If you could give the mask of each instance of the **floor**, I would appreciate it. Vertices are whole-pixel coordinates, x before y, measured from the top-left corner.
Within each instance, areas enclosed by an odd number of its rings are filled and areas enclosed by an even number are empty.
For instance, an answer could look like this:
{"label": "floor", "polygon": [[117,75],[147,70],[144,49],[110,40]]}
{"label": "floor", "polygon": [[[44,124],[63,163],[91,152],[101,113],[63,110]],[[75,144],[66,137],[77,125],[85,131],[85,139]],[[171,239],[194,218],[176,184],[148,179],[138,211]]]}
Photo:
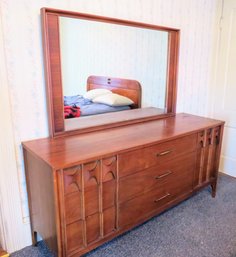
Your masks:
{"label": "floor", "polygon": [[[208,188],[201,191],[192,197],[173,208],[167,211],[136,228],[94,250],[86,255],[86,257],[181,257],[236,257],[236,179],[225,175],[220,175],[216,198],[212,198]],[[40,242],[38,247],[29,246],[15,253],[11,254],[11,257],[52,257],[52,255],[48,250],[44,242]]]}

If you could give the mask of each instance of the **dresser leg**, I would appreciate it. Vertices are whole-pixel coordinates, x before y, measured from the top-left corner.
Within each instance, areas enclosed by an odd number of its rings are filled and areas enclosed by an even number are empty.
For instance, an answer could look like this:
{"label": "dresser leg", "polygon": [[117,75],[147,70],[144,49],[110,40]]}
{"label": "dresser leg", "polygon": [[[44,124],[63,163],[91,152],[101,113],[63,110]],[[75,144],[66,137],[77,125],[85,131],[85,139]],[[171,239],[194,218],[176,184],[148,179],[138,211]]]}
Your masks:
{"label": "dresser leg", "polygon": [[216,189],[217,181],[216,181],[211,184],[212,192],[212,197],[215,198],[216,194]]}
{"label": "dresser leg", "polygon": [[32,240],[33,246],[37,246],[37,242],[38,244],[37,239],[37,233],[38,232],[34,231],[32,233]]}

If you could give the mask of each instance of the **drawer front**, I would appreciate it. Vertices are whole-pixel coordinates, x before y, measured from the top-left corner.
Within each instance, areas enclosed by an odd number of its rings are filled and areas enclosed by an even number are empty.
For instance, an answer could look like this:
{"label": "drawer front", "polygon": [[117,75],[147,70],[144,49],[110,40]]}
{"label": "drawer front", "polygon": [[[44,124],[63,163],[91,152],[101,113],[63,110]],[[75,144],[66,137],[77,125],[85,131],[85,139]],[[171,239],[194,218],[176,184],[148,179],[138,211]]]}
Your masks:
{"label": "drawer front", "polygon": [[90,216],[86,217],[86,233],[87,243],[89,244],[93,242],[93,241],[97,241],[100,237],[101,236],[100,231],[100,215],[101,214],[97,213]]}
{"label": "drawer front", "polygon": [[93,214],[99,212],[99,190],[98,186],[93,186],[95,187],[90,187],[89,189],[85,189],[84,193],[85,211],[85,216],[88,216]]}
{"label": "drawer front", "polygon": [[[191,154],[191,158],[187,161],[186,168],[177,170],[174,173],[163,178],[163,180],[157,185],[153,186],[153,182],[149,182],[150,188],[143,186],[138,185],[137,189],[132,189],[133,185],[129,185],[131,189],[127,186],[120,188],[120,192],[121,198],[120,197],[119,220],[119,225],[122,229],[125,226],[130,225],[142,220],[150,214],[154,212],[167,203],[175,199],[179,196],[191,192],[193,189],[193,178],[195,162],[195,154]],[[136,198],[134,195],[141,192],[142,189],[143,194],[136,195]],[[121,193],[125,190],[127,190],[127,193]],[[141,178],[138,184],[142,183]],[[190,160],[192,160],[190,165]],[[184,159],[181,160],[184,161]]]}
{"label": "drawer front", "polygon": [[81,209],[82,203],[82,197],[81,192],[76,192],[69,195],[66,195],[64,199],[65,199],[65,218],[66,224],[70,224],[78,220],[82,219],[82,207]]}
{"label": "drawer front", "polygon": [[147,193],[135,198],[120,205],[119,218],[119,227],[122,229],[124,226],[134,224],[140,220],[144,219],[148,214],[157,209],[157,208],[171,200],[171,196],[169,191],[168,189],[163,187],[164,188],[160,188],[152,190],[148,192]]}
{"label": "drawer front", "polygon": [[103,224],[104,228],[103,233],[104,236],[108,235],[116,231],[116,209],[114,206],[103,211]]}
{"label": "drawer front", "polygon": [[155,166],[140,172],[121,178],[119,182],[119,203],[124,202],[148,191],[155,187],[166,187],[170,182],[172,185],[176,185],[177,189],[181,190],[185,190],[185,186],[188,185],[191,189],[192,185],[192,180],[195,161],[196,152],[191,152],[174,160],[169,162],[165,162],[164,164]]}
{"label": "drawer front", "polygon": [[82,221],[79,221],[75,222],[66,226],[66,249],[67,255],[75,250],[78,250],[83,248],[85,247],[84,242],[84,237],[83,239],[84,234],[83,229],[83,223]]}
{"label": "drawer front", "polygon": [[193,151],[196,149],[197,139],[197,134],[192,134],[184,137],[167,142],[149,147],[128,152],[118,155],[119,161],[119,173],[120,177],[125,176],[144,169],[160,164],[164,162],[169,161],[176,157]]}

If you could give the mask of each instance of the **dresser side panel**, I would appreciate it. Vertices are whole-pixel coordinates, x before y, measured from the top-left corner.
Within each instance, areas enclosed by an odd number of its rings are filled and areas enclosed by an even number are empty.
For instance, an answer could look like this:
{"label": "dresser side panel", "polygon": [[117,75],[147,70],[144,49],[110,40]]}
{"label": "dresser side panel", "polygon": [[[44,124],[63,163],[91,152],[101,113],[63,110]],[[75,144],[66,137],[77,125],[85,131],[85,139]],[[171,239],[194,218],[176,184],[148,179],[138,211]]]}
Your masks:
{"label": "dresser side panel", "polygon": [[36,233],[40,235],[52,251],[56,254],[58,254],[58,239],[57,237],[58,233],[57,222],[59,218],[56,214],[57,205],[56,204],[57,202],[55,194],[56,190],[54,187],[54,173],[50,166],[43,161],[36,157],[28,151],[24,149],[24,154],[26,177],[29,203],[31,226],[33,240],[34,242]]}

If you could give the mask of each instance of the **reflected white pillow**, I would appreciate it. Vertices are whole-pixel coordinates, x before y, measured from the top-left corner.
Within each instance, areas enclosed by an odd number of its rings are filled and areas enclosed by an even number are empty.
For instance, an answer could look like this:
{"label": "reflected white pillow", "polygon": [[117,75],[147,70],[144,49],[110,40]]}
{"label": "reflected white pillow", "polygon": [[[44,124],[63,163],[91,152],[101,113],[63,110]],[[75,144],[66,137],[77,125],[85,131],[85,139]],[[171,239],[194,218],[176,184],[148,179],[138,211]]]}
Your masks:
{"label": "reflected white pillow", "polygon": [[125,106],[134,104],[134,103],[130,98],[123,96],[122,96],[118,94],[113,93],[111,94],[107,94],[99,96],[93,99],[93,102],[96,103],[101,103],[106,104],[112,106]]}
{"label": "reflected white pillow", "polygon": [[111,91],[107,89],[102,89],[103,88],[99,89],[93,89],[86,92],[83,96],[85,98],[90,99],[88,100],[93,100],[95,98],[99,96],[108,94],[112,94],[112,91]]}

